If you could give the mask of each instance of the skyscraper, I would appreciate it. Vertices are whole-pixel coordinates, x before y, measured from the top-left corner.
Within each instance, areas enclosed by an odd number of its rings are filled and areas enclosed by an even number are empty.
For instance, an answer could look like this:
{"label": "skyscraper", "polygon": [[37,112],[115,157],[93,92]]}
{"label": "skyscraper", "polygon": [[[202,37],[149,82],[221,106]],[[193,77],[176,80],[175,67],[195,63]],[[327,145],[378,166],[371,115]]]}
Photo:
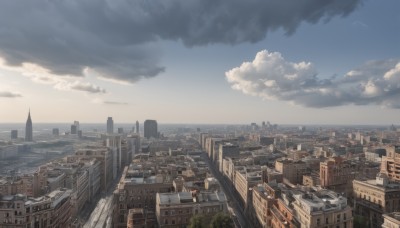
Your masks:
{"label": "skyscraper", "polygon": [[32,122],[30,112],[30,111],[29,109],[28,118],[26,123],[25,134],[25,141],[31,142],[32,140],[33,142],[33,133]]}
{"label": "skyscraper", "polygon": [[136,133],[139,134],[139,123],[140,122],[136,121]]}
{"label": "skyscraper", "polygon": [[158,138],[157,121],[155,120],[145,120],[144,125],[144,137],[148,138],[155,137],[153,138]]}
{"label": "skyscraper", "polygon": [[17,139],[18,137],[18,130],[11,130],[11,139]]}
{"label": "skyscraper", "polygon": [[114,123],[112,117],[108,117],[107,122],[107,133],[112,134],[114,131]]}

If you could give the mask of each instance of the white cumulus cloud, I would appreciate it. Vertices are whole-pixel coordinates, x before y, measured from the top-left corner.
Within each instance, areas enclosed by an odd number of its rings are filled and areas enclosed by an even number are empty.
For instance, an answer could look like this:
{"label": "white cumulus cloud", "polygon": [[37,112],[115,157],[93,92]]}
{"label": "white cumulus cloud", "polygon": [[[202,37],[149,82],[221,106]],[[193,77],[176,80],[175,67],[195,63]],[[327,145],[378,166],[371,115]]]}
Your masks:
{"label": "white cumulus cloud", "polygon": [[244,62],[238,67],[233,68],[225,73],[227,81],[230,83],[232,88],[249,95],[257,96],[267,99],[281,100],[308,107],[324,107],[346,105],[350,104],[359,105],[375,104],[391,108],[400,108],[400,61],[395,59],[390,59],[382,61],[371,61],[366,63],[362,66],[352,70],[342,77],[338,78],[325,78],[319,77],[317,71],[312,63],[303,61],[296,63],[285,60],[280,52],[270,52],[264,50],[257,53],[252,62]]}

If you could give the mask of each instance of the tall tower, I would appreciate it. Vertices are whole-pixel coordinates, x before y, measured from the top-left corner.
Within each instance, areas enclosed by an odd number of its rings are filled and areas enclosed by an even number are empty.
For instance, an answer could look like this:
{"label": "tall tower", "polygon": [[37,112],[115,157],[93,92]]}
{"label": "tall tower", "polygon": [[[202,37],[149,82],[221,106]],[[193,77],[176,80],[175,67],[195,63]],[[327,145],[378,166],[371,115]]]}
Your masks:
{"label": "tall tower", "polygon": [[157,121],[155,120],[146,120],[144,123],[144,136],[145,138],[149,138],[153,137],[154,138],[158,138],[158,134]]}
{"label": "tall tower", "polygon": [[31,142],[32,140],[33,142],[33,133],[32,122],[30,112],[30,111],[29,109],[28,118],[26,122],[25,135],[25,141]]}
{"label": "tall tower", "polygon": [[108,117],[107,122],[107,133],[111,134],[114,133],[114,123],[112,117]]}
{"label": "tall tower", "polygon": [[136,133],[139,134],[139,123],[140,122],[136,121]]}

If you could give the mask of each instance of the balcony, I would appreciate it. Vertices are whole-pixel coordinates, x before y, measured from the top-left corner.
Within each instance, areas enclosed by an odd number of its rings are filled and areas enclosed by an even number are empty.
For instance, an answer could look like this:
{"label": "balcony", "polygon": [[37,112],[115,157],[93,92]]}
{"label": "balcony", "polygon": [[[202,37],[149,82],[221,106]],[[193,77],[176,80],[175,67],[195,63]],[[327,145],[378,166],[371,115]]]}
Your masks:
{"label": "balcony", "polygon": [[274,205],[270,210],[274,217],[277,218],[282,226],[285,227],[289,228],[290,226],[288,222],[287,223],[286,219]]}

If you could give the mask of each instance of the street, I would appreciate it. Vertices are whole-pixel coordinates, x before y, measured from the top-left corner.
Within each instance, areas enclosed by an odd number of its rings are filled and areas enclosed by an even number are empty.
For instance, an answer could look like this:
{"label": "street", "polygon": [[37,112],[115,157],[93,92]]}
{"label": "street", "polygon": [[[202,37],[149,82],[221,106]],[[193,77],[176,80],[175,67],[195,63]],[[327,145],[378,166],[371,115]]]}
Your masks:
{"label": "street", "polygon": [[219,181],[224,192],[227,197],[231,207],[232,207],[236,216],[233,216],[233,219],[236,226],[239,225],[236,223],[240,223],[240,227],[244,228],[251,227],[251,224],[243,214],[243,210],[240,203],[238,198],[234,196],[237,194],[234,191],[236,190],[232,187],[232,183],[227,183],[227,182],[223,176],[216,168],[212,163],[208,157],[206,153],[202,153],[201,155],[204,160],[208,165],[210,168],[210,170],[216,179]]}

